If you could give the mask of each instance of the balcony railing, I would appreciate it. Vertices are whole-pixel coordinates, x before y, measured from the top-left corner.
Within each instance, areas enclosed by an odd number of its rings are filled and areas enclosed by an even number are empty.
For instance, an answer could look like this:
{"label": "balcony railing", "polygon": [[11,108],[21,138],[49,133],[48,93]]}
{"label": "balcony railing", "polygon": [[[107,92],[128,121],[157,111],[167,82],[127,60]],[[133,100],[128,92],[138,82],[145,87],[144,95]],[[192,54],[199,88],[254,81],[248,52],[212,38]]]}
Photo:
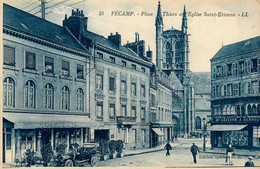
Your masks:
{"label": "balcony railing", "polygon": [[124,116],[118,116],[116,118],[118,123],[119,122],[123,122],[121,123],[128,122],[136,122],[136,117]]}

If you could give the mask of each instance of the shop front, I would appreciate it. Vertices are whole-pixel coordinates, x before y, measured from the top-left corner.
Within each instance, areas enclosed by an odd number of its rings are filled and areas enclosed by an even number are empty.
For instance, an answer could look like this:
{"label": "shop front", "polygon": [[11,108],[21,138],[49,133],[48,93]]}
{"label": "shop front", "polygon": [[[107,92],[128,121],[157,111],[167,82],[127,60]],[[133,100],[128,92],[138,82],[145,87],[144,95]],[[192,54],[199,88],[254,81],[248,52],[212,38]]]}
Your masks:
{"label": "shop front", "polygon": [[235,147],[250,147],[251,143],[251,127],[246,124],[220,124],[216,125],[213,125],[207,129],[210,131],[211,131],[211,143],[212,147],[226,147],[230,144]]}
{"label": "shop front", "polygon": [[[70,145],[76,143],[80,145],[86,142],[90,142],[91,137],[90,132],[90,128],[94,128],[98,126],[97,122],[91,120],[88,116],[66,115],[40,114],[12,113],[3,113],[4,118],[4,122],[5,138],[5,143],[3,147],[4,162],[13,162],[15,158],[19,160],[24,157],[24,152],[28,149],[32,148],[36,152],[36,156],[41,156],[40,150],[42,146],[46,144],[50,144],[54,152],[58,144],[65,144],[68,150]],[[9,137],[7,133],[11,134]]]}

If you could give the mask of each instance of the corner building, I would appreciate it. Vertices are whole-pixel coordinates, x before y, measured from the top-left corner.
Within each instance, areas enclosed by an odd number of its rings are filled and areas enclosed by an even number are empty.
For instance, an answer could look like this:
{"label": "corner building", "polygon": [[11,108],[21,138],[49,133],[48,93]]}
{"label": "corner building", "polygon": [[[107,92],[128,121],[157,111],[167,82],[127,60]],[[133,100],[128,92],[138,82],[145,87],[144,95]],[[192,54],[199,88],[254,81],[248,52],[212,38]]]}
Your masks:
{"label": "corner building", "polygon": [[259,148],[260,146],[260,90],[260,36],[224,46],[219,50],[211,60],[212,77],[211,84],[211,126],[209,129],[211,132],[211,143],[212,147],[224,147],[230,144],[236,147],[241,147],[250,148],[255,147]]}
{"label": "corner building", "polygon": [[24,156],[26,149],[31,148],[36,152],[36,156],[41,156],[40,150],[43,145],[50,143],[54,151],[59,143],[65,143],[68,149],[70,144],[77,143],[80,145],[91,140],[90,128],[98,126],[98,123],[90,119],[90,106],[88,82],[89,76],[88,72],[89,68],[89,59],[91,55],[72,35],[66,28],[55,24],[5,4],[3,6],[3,80],[2,78],[3,91],[3,162],[14,162],[14,159],[21,160]]}

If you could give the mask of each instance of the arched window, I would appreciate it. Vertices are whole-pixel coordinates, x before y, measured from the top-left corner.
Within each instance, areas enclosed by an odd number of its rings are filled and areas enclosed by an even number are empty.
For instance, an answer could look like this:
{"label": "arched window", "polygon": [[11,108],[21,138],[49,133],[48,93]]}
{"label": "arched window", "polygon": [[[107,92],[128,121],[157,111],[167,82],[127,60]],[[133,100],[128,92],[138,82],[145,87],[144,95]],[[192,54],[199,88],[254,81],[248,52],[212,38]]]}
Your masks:
{"label": "arched window", "polygon": [[236,112],[237,116],[240,116],[241,115],[240,110],[240,106],[236,106]]}
{"label": "arched window", "polygon": [[260,115],[260,105],[258,105],[257,108],[257,114]]}
{"label": "arched window", "polygon": [[54,93],[52,84],[48,83],[45,85],[44,94],[44,107],[47,109],[53,109],[54,107]]}
{"label": "arched window", "polygon": [[25,99],[25,107],[31,108],[35,108],[35,85],[33,81],[30,80],[26,82],[25,87],[24,97]]}
{"label": "arched window", "polygon": [[80,87],[77,91],[77,92],[76,96],[77,94],[76,98],[77,96],[76,106],[76,110],[84,111],[84,93],[82,89]]}
{"label": "arched window", "polygon": [[168,68],[172,65],[172,61],[171,52],[172,51],[171,48],[171,44],[168,42],[167,41],[166,48],[166,60],[167,68]]}
{"label": "arched window", "polygon": [[61,108],[65,110],[69,110],[70,102],[70,95],[69,88],[66,86],[62,87],[61,104]]}
{"label": "arched window", "polygon": [[195,120],[195,129],[201,129],[201,119],[198,115]]}
{"label": "arched window", "polygon": [[252,108],[252,114],[255,115],[257,114],[256,105],[253,105]]}
{"label": "arched window", "polygon": [[243,105],[241,108],[241,112],[242,116],[245,116],[245,107]]}
{"label": "arched window", "polygon": [[175,95],[173,95],[173,101],[172,99],[173,104],[173,108],[176,109],[181,109],[182,107],[182,101],[179,96]]}
{"label": "arched window", "polygon": [[252,114],[251,105],[248,105],[247,109],[248,115],[251,115]]}
{"label": "arched window", "polygon": [[8,77],[4,79],[3,84],[3,105],[5,106],[14,107],[15,103],[15,84],[13,79],[9,77]]}

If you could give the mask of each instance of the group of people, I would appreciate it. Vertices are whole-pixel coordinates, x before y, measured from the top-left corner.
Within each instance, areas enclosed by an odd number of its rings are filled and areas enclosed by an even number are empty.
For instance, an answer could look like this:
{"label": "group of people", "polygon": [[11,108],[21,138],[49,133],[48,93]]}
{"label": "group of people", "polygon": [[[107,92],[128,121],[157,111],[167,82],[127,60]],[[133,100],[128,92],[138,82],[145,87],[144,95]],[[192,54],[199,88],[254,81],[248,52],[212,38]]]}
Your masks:
{"label": "group of people", "polygon": [[[231,144],[230,143],[226,151],[226,159],[225,163],[230,164],[228,165],[233,165],[233,161],[232,156],[234,153],[234,151]],[[192,153],[194,165],[195,164],[197,163],[197,161],[196,157],[199,152],[200,154],[200,151],[198,147],[195,143],[192,143],[192,145],[190,149],[191,153]],[[254,167],[253,157],[251,156],[250,156],[244,166],[247,167]],[[166,156],[170,156],[170,150],[172,150],[172,147],[168,141],[164,148],[165,150],[166,148]]]}

